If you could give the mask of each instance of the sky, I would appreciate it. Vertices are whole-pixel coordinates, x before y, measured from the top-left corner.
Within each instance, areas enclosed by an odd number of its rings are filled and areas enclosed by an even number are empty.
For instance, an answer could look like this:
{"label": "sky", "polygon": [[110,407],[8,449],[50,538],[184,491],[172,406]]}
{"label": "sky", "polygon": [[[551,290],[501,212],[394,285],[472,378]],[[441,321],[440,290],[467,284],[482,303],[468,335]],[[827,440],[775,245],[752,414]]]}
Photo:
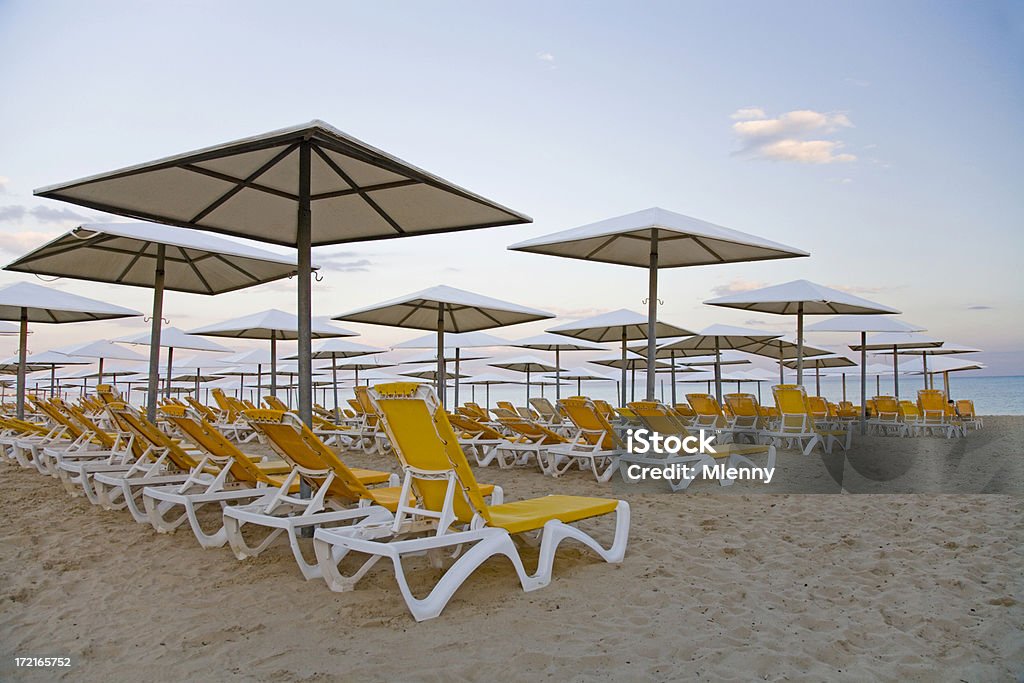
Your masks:
{"label": "sky", "polygon": [[[666,270],[660,278],[661,319],[694,330],[716,322],[792,332],[793,319],[703,306],[713,296],[804,278],[903,310],[903,317],[950,343],[982,348],[990,374],[1024,374],[1024,236],[1024,141],[1019,128],[1024,102],[1024,5],[1011,2],[557,2],[303,2],[0,2],[0,261],[9,261],[82,222],[110,219],[96,212],[31,195],[39,187],[318,118],[374,146],[534,218],[529,225],[316,249],[324,280],[314,283],[314,315],[332,315],[441,283],[549,311],[564,321],[618,308],[643,309],[647,280],[645,270],[506,251],[513,242],[656,206],[805,249],[811,258]],[[167,293],[165,318],[185,330],[270,307],[294,310],[293,280],[217,297]],[[113,323],[35,326],[30,351],[145,330],[142,318]],[[152,293],[142,289],[60,280],[50,286],[147,311]],[[350,324],[368,344],[389,345],[422,333]],[[497,331],[514,339],[542,331],[550,322]],[[809,337],[813,343],[841,344],[853,341],[836,334]],[[0,353],[15,353],[16,340],[0,337]],[[0,285],[28,277],[0,272]]]}

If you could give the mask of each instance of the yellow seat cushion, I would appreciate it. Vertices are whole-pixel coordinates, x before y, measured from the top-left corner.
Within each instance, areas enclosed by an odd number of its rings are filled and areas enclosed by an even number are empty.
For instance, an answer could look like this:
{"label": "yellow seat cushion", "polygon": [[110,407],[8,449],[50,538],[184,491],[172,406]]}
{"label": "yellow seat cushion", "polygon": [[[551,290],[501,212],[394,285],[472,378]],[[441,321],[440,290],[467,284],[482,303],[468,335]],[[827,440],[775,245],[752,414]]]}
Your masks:
{"label": "yellow seat cushion", "polygon": [[391,473],[387,472],[358,468],[350,468],[353,475],[363,484],[368,486],[387,482],[391,476]]}
{"label": "yellow seat cushion", "polygon": [[729,444],[722,444],[714,446],[716,453],[711,455],[718,457],[727,457],[731,455],[748,455],[766,453],[769,451],[768,446],[752,444],[738,444],[733,443]]}
{"label": "yellow seat cushion", "polygon": [[288,474],[291,470],[291,465],[282,460],[276,460],[272,461],[262,462],[256,461],[255,465],[265,474]]}
{"label": "yellow seat cushion", "polygon": [[490,526],[502,528],[513,534],[539,529],[547,522],[553,519],[568,523],[609,513],[615,510],[619,501],[612,499],[562,495],[552,495],[488,507],[491,520]]}

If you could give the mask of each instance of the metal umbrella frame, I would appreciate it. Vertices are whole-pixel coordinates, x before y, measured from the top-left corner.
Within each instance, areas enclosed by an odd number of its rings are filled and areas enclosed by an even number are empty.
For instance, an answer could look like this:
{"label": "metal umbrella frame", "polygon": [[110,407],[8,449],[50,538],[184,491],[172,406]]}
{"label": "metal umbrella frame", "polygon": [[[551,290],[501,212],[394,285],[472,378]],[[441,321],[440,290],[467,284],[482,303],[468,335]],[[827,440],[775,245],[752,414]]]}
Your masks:
{"label": "metal umbrella frame", "polygon": [[605,347],[597,344],[585,342],[581,340],[569,341],[561,336],[550,332],[546,332],[507,344],[510,346],[550,352],[554,352],[555,360],[556,400],[561,398],[561,353],[565,351],[608,351]]}
{"label": "metal umbrella frame", "polygon": [[[233,353],[232,349],[196,335],[191,335],[176,327],[170,327],[160,330],[155,336],[156,344],[168,350],[166,362],[166,371],[165,375],[168,379],[165,383],[165,396],[170,396],[170,377],[172,373],[174,353],[175,348],[196,351],[216,353]],[[132,335],[112,340],[118,344],[137,345],[151,347],[154,336],[153,329],[140,335]],[[196,375],[201,374],[201,366],[196,366]],[[198,395],[199,388],[197,380],[195,388]],[[149,357],[152,362],[152,350]],[[147,404],[147,412],[150,410]]]}
{"label": "metal umbrella frame", "polygon": [[[809,256],[808,252],[752,235],[653,206],[648,209],[521,242],[510,246],[510,250],[521,251],[645,268],[648,272],[648,338],[647,356],[652,365],[655,359],[657,335],[653,332],[657,319],[659,268],[669,268],[747,262]],[[654,400],[654,376],[647,378],[647,400]]]}
{"label": "metal umbrella frame", "polygon": [[[542,359],[532,356],[519,356],[521,357],[510,358],[488,363],[490,366],[525,374],[526,398],[527,404],[529,404],[531,383],[531,374],[547,372],[560,372],[562,369],[558,366],[549,364]],[[556,384],[561,380],[556,380]]]}

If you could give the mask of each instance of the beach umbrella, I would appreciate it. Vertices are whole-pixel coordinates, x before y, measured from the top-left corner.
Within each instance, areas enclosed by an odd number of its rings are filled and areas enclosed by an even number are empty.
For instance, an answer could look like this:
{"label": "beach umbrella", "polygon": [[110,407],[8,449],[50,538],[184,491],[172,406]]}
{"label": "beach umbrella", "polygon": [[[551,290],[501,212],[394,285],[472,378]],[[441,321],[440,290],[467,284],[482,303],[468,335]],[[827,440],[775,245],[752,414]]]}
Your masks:
{"label": "beach umbrella", "polygon": [[[336,365],[339,358],[343,359],[352,358],[385,352],[383,349],[356,343],[344,338],[331,338],[322,342],[312,349],[312,360],[322,360],[329,359],[332,364],[333,394],[334,406],[336,410],[339,402],[338,391],[337,369]],[[299,353],[285,358],[291,360],[298,360]]]}
{"label": "beach umbrella", "polygon": [[[150,336],[156,343],[150,345],[150,372],[155,378],[158,368],[160,347],[175,348],[161,341],[164,321],[163,304],[165,290],[211,295],[237,290],[295,275],[298,266],[294,254],[283,255],[204,232],[144,222],[81,225],[23,256],[6,266],[7,270],[109,283],[153,288],[153,301]],[[150,379],[151,395],[148,399],[148,418],[155,422],[158,385]]]}
{"label": "beach umbrella", "polygon": [[[411,368],[398,373],[399,375],[429,380],[436,384],[439,376],[436,367],[431,365],[417,368]],[[458,376],[453,372],[445,370],[443,376],[445,380],[451,380]],[[468,378],[472,376],[463,374],[461,378]]]}
{"label": "beach umbrella", "polygon": [[106,360],[114,360],[136,362],[146,362],[146,357],[106,339],[63,347],[55,350],[71,357],[98,359],[97,384],[102,383],[104,379],[104,364]]}
{"label": "beach umbrella", "polygon": [[489,392],[492,385],[520,384],[523,382],[493,373],[482,373],[471,376],[462,383],[469,385],[485,387],[486,401],[486,407],[490,411],[490,396]]}
{"label": "beach umbrella", "polygon": [[531,376],[532,373],[550,372],[560,372],[562,369],[557,366],[549,364],[543,359],[533,356],[525,355],[512,358],[504,359],[494,362],[488,363],[488,365],[516,372],[525,373],[526,397],[527,404],[530,398]]}
{"label": "beach umbrella", "polygon": [[19,282],[0,288],[0,320],[19,322],[19,365],[17,387],[17,417],[24,418],[25,378],[25,365],[28,353],[27,344],[28,326],[29,322],[65,323],[113,319],[143,315],[137,311],[26,282]]}
{"label": "beach umbrella", "polygon": [[[629,377],[629,400],[636,400],[636,370],[646,371],[648,367],[648,360],[646,356],[636,354],[624,357],[614,356],[602,357],[591,359],[587,362],[609,367],[620,369],[623,378]],[[670,365],[664,361],[655,360],[655,367],[662,367],[670,369]],[[626,406],[626,391],[622,390],[623,400],[622,406]]]}
{"label": "beach umbrella", "polygon": [[[174,348],[216,353],[231,353],[232,349],[212,341],[196,335],[191,335],[176,327],[169,327],[161,330],[157,329],[137,335],[131,335],[113,340],[120,344],[152,346],[152,339],[159,346],[167,349],[167,377],[172,372]],[[195,389],[198,395],[199,388],[197,385]],[[200,368],[196,366],[197,374]],[[168,390],[170,386],[168,382],[167,386]]]}
{"label": "beach umbrella", "polygon": [[15,336],[19,334],[18,326],[8,322],[0,321],[0,336]]}
{"label": "beach umbrella", "polygon": [[[263,366],[269,366],[272,362],[270,351],[264,347],[243,351],[227,356],[216,357],[213,361],[217,366],[227,366],[233,371],[229,374],[240,376],[244,391],[244,377],[254,374],[257,378],[257,392],[262,391],[263,381]],[[222,370],[219,374],[226,375],[230,373]]]}
{"label": "beach umbrella", "polygon": [[347,359],[331,365],[332,371],[336,373],[337,370],[349,371],[353,371],[354,375],[354,385],[359,386],[359,374],[360,370],[371,370],[395,366],[399,364],[392,361],[377,360],[365,358],[355,358],[353,359]]}
{"label": "beach umbrella", "polygon": [[705,304],[781,315],[795,315],[797,319],[796,339],[797,347],[797,385],[803,385],[803,371],[804,315],[834,315],[899,314],[899,311],[833,288],[826,287],[806,280],[795,281],[725,296],[706,301]]}
{"label": "beach umbrella", "polygon": [[[607,263],[641,267],[648,270],[648,323],[649,327],[647,355],[652,365],[655,359],[656,336],[653,332],[657,318],[659,268],[669,268],[744,262],[810,256],[807,252],[762,238],[663,209],[655,207],[513,244],[508,249]],[[652,373],[647,380],[646,399],[654,400],[655,377]]]}
{"label": "beach umbrella", "polygon": [[[890,315],[842,315],[815,323],[807,327],[808,332],[854,332],[860,335],[860,346],[849,346],[853,350],[860,350],[861,385],[860,412],[861,434],[866,433],[866,406],[867,350],[866,337],[867,333],[911,333],[924,331],[924,327],[903,321]],[[895,393],[898,397],[898,373],[894,368]]]}
{"label": "beach umbrella", "polygon": [[[495,347],[509,345],[507,340],[479,331],[446,334],[445,346],[454,350],[455,374],[459,375],[462,361],[474,359],[483,359],[484,356],[470,358],[462,354],[462,349],[469,348]],[[395,349],[436,348],[436,334],[428,334],[400,343],[394,347]],[[457,376],[454,385],[454,398],[455,406],[459,405],[459,394],[460,382]],[[436,354],[433,359],[436,361]]]}
{"label": "beach umbrella", "polygon": [[[383,325],[395,327],[436,331],[437,367],[437,377],[445,375],[445,334],[479,331],[555,317],[550,313],[443,285],[440,285],[336,316],[334,320]],[[438,394],[443,403],[446,398],[439,385]]]}
{"label": "beach umbrella", "polygon": [[[844,356],[837,354],[827,355],[804,359],[804,365],[810,364],[815,370],[816,392],[817,397],[821,395],[820,371],[823,368],[854,367],[857,365],[854,361]],[[795,369],[797,364],[797,360],[785,360],[781,363],[791,369]]]}
{"label": "beach umbrella", "polygon": [[[271,366],[271,380],[270,391],[272,396],[276,396],[277,384],[277,342],[300,339],[300,326],[305,326],[302,316],[275,309],[270,309],[259,312],[190,330],[188,334],[241,339],[261,339],[270,341],[269,359]],[[312,319],[305,333],[317,339],[336,337],[358,336],[357,333],[335,326],[324,320]],[[307,367],[303,367],[303,352],[300,348],[299,355],[298,373],[300,380],[300,399],[306,377],[312,378],[312,359]],[[306,354],[311,354],[311,348],[307,347]],[[310,402],[312,398],[310,382]]]}
{"label": "beach umbrella", "polygon": [[[624,362],[627,357],[627,342],[641,339],[649,341],[648,336],[651,326],[648,316],[624,308],[591,317],[562,324],[548,329],[547,332],[597,343],[608,342],[618,342],[621,346],[621,358]],[[659,321],[654,324],[654,337],[672,337],[693,335],[693,332],[680,327]],[[627,401],[626,387],[627,377],[627,370],[625,363],[621,368],[621,405],[625,405]]]}
{"label": "beach umbrella", "polygon": [[662,349],[668,351],[700,352],[714,354],[716,361],[714,365],[716,377],[715,392],[718,402],[722,401],[721,380],[721,351],[726,350],[743,350],[751,345],[761,347],[766,343],[782,335],[765,331],[726,325],[712,325],[705,328],[698,333],[683,339],[663,345]]}
{"label": "beach umbrella", "polygon": [[[455,380],[453,384],[455,405],[459,405],[459,395],[461,368],[461,363],[465,361],[483,360],[490,356],[471,353],[466,354],[459,347],[454,348],[446,348],[444,354],[444,364],[454,363]],[[422,354],[401,360],[400,365],[431,363],[436,366],[438,359],[436,353],[430,354]],[[446,335],[446,344],[448,344],[450,335]],[[436,338],[436,335],[428,335]]]}
{"label": "beach umbrella", "polygon": [[[26,372],[34,372],[49,369],[50,373],[50,396],[53,397],[59,388],[59,381],[56,376],[56,368],[74,365],[83,365],[92,362],[86,360],[78,359],[56,351],[46,351],[38,354],[32,354],[26,368]],[[10,360],[0,361],[0,374],[17,374],[18,358],[13,356]]]}
{"label": "beach umbrella", "polygon": [[530,218],[480,197],[352,137],[316,119],[311,122],[37,190],[36,195],[61,200],[107,212],[189,228],[218,232],[298,248],[297,291],[299,375],[299,417],[312,426],[311,289],[311,250],[315,246],[412,236],[530,222]]}
{"label": "beach umbrella", "polygon": [[947,400],[951,400],[949,377],[949,373],[954,372],[985,369],[987,365],[978,362],[938,355],[933,357],[926,363],[927,356],[922,355],[903,362],[900,366],[901,370],[913,374],[920,374],[924,376],[939,374],[943,375],[944,390]]}
{"label": "beach umbrella", "polygon": [[[937,356],[972,353],[978,353],[982,351],[976,348],[956,345],[952,344],[943,344],[942,346],[920,347],[901,347],[895,352],[894,356],[920,356],[927,389],[927,379],[932,374],[928,370],[929,357],[933,356]],[[888,355],[893,353],[887,349],[877,351],[882,355]],[[868,338],[868,344],[871,345],[873,338]]]}
{"label": "beach umbrella", "polygon": [[577,396],[582,394],[581,387],[582,381],[616,381],[615,377],[610,377],[595,370],[581,367],[567,369],[559,372],[559,380],[575,380],[577,384]]}
{"label": "beach umbrella", "polygon": [[944,341],[915,332],[896,331],[894,332],[884,332],[868,336],[862,335],[862,342],[848,347],[853,350],[862,352],[862,358],[866,351],[892,354],[892,359],[894,382],[894,395],[898,399],[900,395],[899,388],[898,356],[897,352],[901,350],[928,348],[938,348],[943,346]]}
{"label": "beach umbrella", "polygon": [[600,345],[579,340],[571,340],[563,336],[547,332],[509,343],[510,346],[553,352],[555,356],[556,399],[560,399],[561,379],[561,351],[606,351],[607,349]]}

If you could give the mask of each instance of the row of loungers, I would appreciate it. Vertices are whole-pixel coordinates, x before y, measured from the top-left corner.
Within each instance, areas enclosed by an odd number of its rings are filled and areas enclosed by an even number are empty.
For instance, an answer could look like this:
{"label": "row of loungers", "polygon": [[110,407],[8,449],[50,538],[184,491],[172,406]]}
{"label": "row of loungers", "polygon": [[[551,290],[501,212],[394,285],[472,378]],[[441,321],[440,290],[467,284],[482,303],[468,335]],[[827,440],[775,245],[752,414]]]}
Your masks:
{"label": "row of loungers", "polygon": [[[610,498],[555,495],[504,503],[501,487],[478,483],[446,414],[431,389],[413,382],[380,385],[366,393],[384,436],[365,436],[363,427],[329,424],[310,429],[287,411],[231,405],[238,415],[171,402],[160,407],[160,419],[156,425],[102,384],[97,395],[74,406],[57,399],[33,399],[28,420],[0,417],[0,443],[5,458],[59,479],[66,490],[108,510],[127,510],[134,520],[166,533],[187,526],[205,549],[229,546],[239,560],[259,554],[281,537],[286,538],[305,579],[322,579],[332,591],[351,591],[381,558],[390,561],[406,604],[417,621],[436,617],[478,565],[498,554],[511,560],[523,591],[539,589],[551,581],[556,550],[563,540],[577,540],[608,562],[621,562],[629,539],[630,510],[627,502]],[[345,449],[372,442],[395,457],[404,475],[400,478],[390,472],[350,468],[316,431],[323,431]],[[409,589],[406,574],[410,557],[422,556],[447,569],[427,596],[417,599]],[[604,516],[615,518],[611,543],[605,546],[575,524]],[[539,560],[532,574],[525,569],[517,542],[539,545]],[[255,439],[268,445],[276,455],[271,459],[245,452]],[[312,533],[313,559],[309,559],[299,538]]]}

